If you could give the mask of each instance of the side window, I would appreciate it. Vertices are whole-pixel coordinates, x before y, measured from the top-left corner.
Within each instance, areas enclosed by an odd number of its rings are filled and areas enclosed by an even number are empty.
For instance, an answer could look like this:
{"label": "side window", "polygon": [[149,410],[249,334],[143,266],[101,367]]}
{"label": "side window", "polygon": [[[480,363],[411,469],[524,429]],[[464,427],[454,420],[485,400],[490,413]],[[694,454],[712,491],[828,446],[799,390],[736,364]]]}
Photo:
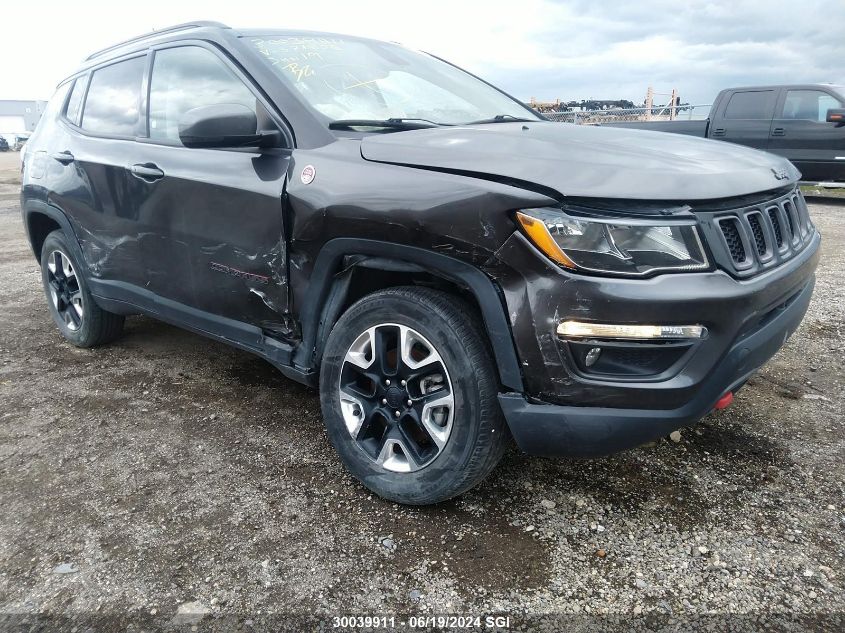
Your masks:
{"label": "side window", "polygon": [[140,111],[141,86],[145,68],[145,57],[138,57],[123,62],[119,62],[94,71],[91,78],[82,118],[81,126],[84,130],[97,134],[133,137],[137,134]]}
{"label": "side window", "polygon": [[770,90],[768,91],[754,91],[736,92],[730,98],[725,111],[724,118],[729,119],[745,119],[768,120],[772,119],[775,101],[775,92]]}
{"label": "side window", "polygon": [[150,115],[149,138],[180,144],[178,131],[179,123],[185,113],[197,107],[220,104],[241,104],[253,110],[257,108],[256,98],[243,82],[211,51],[194,45],[159,50],[155,54],[150,91],[149,111]]}
{"label": "side window", "polygon": [[51,121],[57,117],[60,113],[66,97],[71,86],[70,82],[66,82],[58,87],[45,108],[39,121],[38,128],[42,125],[41,121]]}
{"label": "side window", "polygon": [[781,118],[785,119],[806,120],[825,122],[827,109],[843,107],[838,100],[826,92],[814,90],[788,90],[786,97]]}
{"label": "side window", "polygon": [[78,125],[81,112],[82,101],[87,83],[87,76],[83,76],[75,79],[65,111],[65,117],[71,122]]}

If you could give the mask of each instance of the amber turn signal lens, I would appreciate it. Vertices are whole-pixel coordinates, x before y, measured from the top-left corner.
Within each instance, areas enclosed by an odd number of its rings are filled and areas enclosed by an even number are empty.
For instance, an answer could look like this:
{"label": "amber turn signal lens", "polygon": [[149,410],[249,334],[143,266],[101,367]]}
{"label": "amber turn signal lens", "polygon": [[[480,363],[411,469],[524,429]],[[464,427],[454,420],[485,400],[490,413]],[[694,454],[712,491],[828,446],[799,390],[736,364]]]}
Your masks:
{"label": "amber turn signal lens", "polygon": [[525,214],[517,211],[516,216],[518,221],[523,230],[538,249],[555,262],[567,268],[575,269],[576,265],[561,249],[550,234],[545,224],[541,221]]}

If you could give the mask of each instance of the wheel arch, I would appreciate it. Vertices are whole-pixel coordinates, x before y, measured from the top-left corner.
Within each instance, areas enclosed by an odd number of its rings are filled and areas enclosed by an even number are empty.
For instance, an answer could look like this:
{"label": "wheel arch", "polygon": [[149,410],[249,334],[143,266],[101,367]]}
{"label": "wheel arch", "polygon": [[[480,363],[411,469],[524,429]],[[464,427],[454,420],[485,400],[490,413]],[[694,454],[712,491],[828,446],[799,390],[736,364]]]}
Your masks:
{"label": "wheel arch", "polygon": [[87,274],[87,268],[80,244],[69,220],[65,213],[57,207],[38,200],[31,200],[26,202],[23,208],[23,217],[29,243],[36,259],[40,262],[42,246],[48,234],[56,230],[63,230],[68,238],[69,245],[77,262],[81,265]]}
{"label": "wheel arch", "polygon": [[[493,352],[501,385],[508,391],[524,392],[522,377],[502,295],[494,282],[476,267],[448,256],[423,249],[375,240],[337,238],[325,243],[317,258],[309,284],[309,293],[298,315],[302,330],[302,342],[294,357],[294,364],[305,370],[318,366],[328,334],[349,303],[350,294],[356,299],[351,283],[353,270],[362,268],[386,274],[394,280],[422,274],[441,281],[467,293],[481,314],[489,343]],[[385,287],[402,284],[386,283]]]}

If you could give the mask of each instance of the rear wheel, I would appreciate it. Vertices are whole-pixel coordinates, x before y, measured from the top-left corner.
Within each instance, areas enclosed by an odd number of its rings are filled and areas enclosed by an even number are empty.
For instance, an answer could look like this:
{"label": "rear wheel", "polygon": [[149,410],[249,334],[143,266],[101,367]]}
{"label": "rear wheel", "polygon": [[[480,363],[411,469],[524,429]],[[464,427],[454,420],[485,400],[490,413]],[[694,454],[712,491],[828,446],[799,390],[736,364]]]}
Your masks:
{"label": "rear wheel", "polygon": [[338,320],[327,343],[321,369],[321,402],[329,436],[348,469],[371,490],[388,499],[409,504],[434,503],[458,495],[482,480],[498,462],[506,446],[507,432],[496,398],[498,386],[490,352],[482,336],[483,329],[470,306],[446,293],[425,288],[405,287],[380,291],[357,302]]}
{"label": "rear wheel", "polygon": [[64,231],[58,230],[49,234],[43,244],[41,256],[42,279],[51,314],[63,336],[70,342],[79,347],[91,347],[108,343],[121,334],[125,317],[102,310],[94,301],[78,264],[72,256]]}

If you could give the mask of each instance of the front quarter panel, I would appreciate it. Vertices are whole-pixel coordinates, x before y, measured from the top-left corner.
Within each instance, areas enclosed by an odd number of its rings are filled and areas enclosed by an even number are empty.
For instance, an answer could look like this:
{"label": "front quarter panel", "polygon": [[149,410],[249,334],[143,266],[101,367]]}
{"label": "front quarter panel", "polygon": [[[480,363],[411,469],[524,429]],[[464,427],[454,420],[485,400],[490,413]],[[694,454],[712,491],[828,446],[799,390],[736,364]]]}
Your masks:
{"label": "front quarter panel", "polygon": [[[360,156],[360,141],[343,139],[318,150],[294,150],[287,193],[290,217],[290,269],[294,309],[303,304],[316,258],[325,242],[338,237],[378,240],[430,250],[472,264],[494,278],[501,264],[493,255],[516,229],[511,211],[521,208],[554,204],[554,200],[543,195],[491,181],[415,168],[368,162]],[[314,174],[313,181],[302,177],[312,170]]]}

